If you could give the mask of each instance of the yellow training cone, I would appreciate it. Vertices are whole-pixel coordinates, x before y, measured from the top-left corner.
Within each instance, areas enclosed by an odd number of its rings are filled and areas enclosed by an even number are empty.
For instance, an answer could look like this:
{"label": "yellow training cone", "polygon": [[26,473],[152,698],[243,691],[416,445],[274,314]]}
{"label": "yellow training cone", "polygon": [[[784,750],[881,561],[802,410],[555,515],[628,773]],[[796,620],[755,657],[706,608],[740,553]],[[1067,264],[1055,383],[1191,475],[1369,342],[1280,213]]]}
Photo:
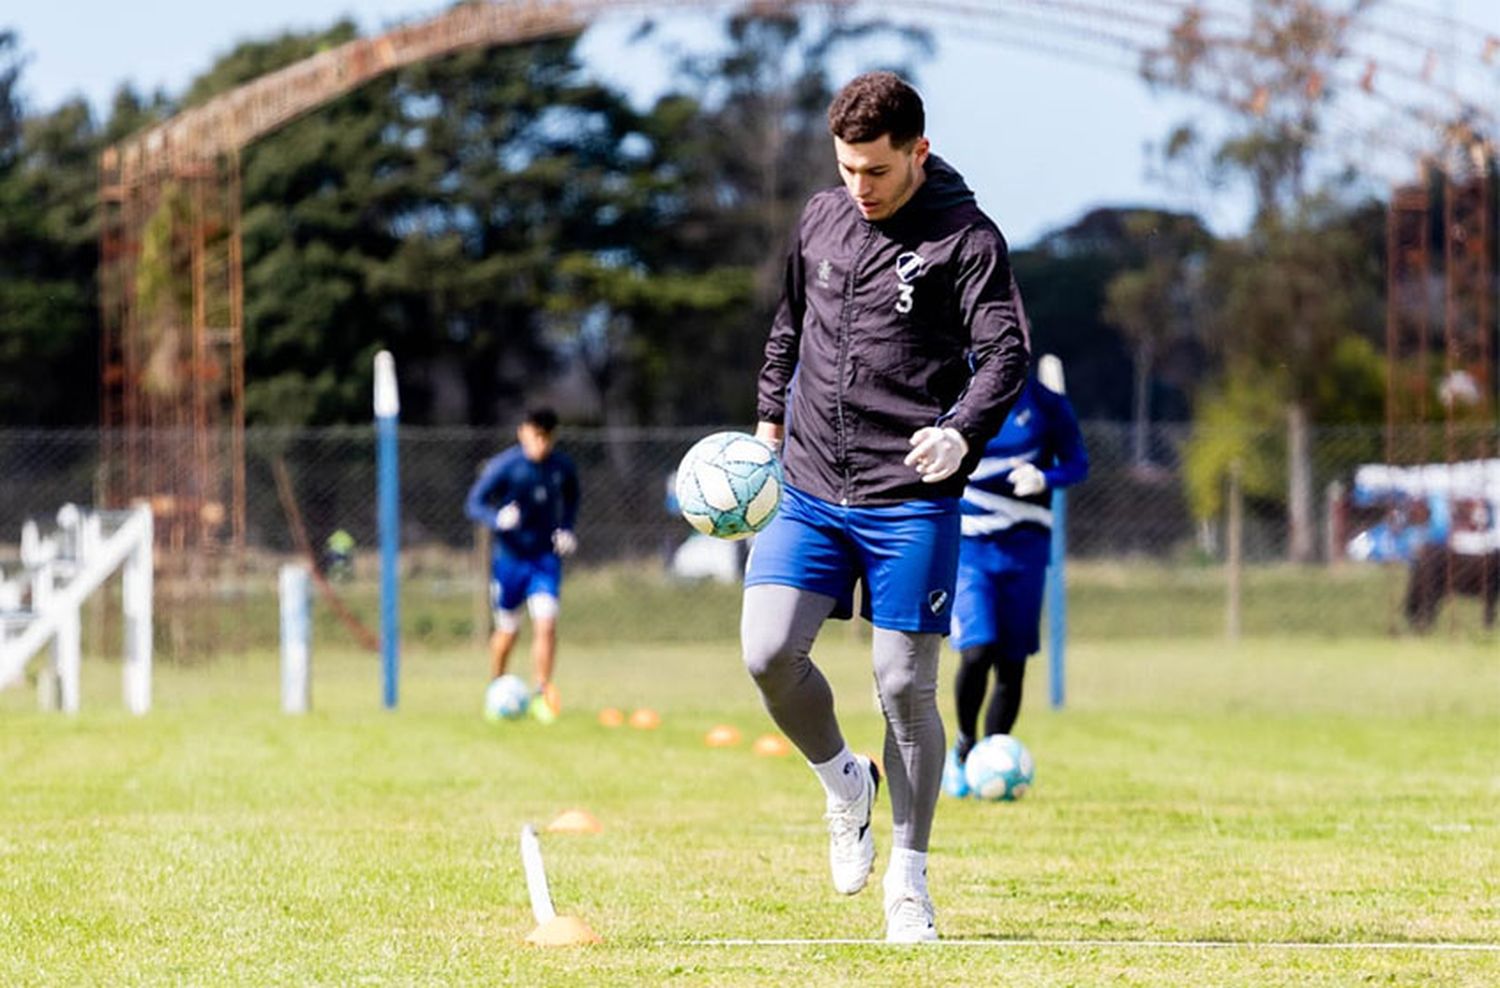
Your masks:
{"label": "yellow training cone", "polygon": [[624,723],[625,717],[622,711],[617,708],[610,707],[606,707],[599,712],[598,719],[599,723],[606,727],[612,728],[620,726]]}
{"label": "yellow training cone", "polygon": [[783,756],[790,753],[791,747],[788,741],[779,734],[766,734],[757,738],[753,744],[752,749],[753,753],[760,756]]}
{"label": "yellow training cone", "polygon": [[660,726],[661,722],[660,714],[649,708],[639,708],[632,713],[629,720],[630,725],[634,728],[645,730],[651,730]]}
{"label": "yellow training cone", "polygon": [[600,943],[601,939],[581,918],[568,915],[558,915],[538,926],[526,938],[526,942],[538,946],[569,946]]}
{"label": "yellow training cone", "polygon": [[717,725],[707,732],[704,739],[705,744],[710,747],[727,747],[739,744],[742,739],[741,732],[736,728],[730,725]]}
{"label": "yellow training cone", "polygon": [[551,822],[546,828],[548,832],[561,833],[601,833],[603,828],[599,821],[584,809],[571,809],[562,813]]}

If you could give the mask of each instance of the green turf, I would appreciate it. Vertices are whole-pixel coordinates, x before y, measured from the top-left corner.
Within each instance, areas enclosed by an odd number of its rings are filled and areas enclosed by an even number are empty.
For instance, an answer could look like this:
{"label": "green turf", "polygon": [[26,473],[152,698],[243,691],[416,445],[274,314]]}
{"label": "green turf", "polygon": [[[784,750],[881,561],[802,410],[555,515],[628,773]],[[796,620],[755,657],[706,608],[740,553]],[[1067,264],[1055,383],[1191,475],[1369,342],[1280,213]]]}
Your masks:
{"label": "green turf", "polygon": [[[1039,759],[1037,790],[1014,806],[944,800],[935,830],[930,871],[943,937],[996,941],[979,947],[693,945],[704,938],[868,938],[881,934],[878,888],[844,899],[828,887],[820,792],[804,764],[701,745],[707,728],[728,721],[752,737],[769,726],[730,644],[565,644],[559,672],[567,710],[556,725],[486,723],[478,716],[483,660],[466,651],[407,648],[401,711],[381,712],[376,659],[325,647],[315,655],[314,714],[297,719],[278,714],[275,661],[268,653],[158,671],[155,711],[138,720],[119,712],[118,667],[90,659],[80,716],[39,715],[20,689],[0,694],[0,984],[977,985],[1492,985],[1500,982],[1500,954],[1399,949],[1297,950],[1265,943],[1447,942],[1500,945],[1500,653],[1493,640],[1425,640],[1253,640],[1232,649],[1212,639],[1083,641],[1074,648],[1069,710],[1049,711],[1044,671],[1035,670],[1019,731]],[[599,947],[543,950],[522,944],[531,923],[517,849],[518,828],[582,806],[604,822],[602,835],[543,835],[557,905],[584,917],[605,939]],[[881,740],[861,641],[831,625],[819,654],[833,679],[852,746],[873,751]],[[661,730],[604,729],[593,716],[602,705],[660,710]],[[1232,947],[1112,946],[1111,940],[1235,941]],[[876,825],[884,863],[890,824],[883,795]]]}

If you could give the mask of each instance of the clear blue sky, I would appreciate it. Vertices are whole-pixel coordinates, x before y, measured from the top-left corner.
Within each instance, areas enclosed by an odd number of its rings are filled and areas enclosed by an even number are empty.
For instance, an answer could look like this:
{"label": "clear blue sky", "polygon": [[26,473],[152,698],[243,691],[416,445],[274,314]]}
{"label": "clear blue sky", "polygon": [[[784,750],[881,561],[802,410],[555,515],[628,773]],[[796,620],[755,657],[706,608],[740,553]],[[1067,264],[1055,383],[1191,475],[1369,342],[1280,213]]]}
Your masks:
{"label": "clear blue sky", "polygon": [[[1014,244],[1023,245],[1098,204],[1150,203],[1197,210],[1223,231],[1243,222],[1243,200],[1231,195],[1210,196],[1204,189],[1171,191],[1147,179],[1145,146],[1191,115],[1213,127],[1218,111],[1185,97],[1155,97],[1131,74],[949,32],[939,32],[937,57],[920,68],[919,84],[927,101],[933,148],[962,170]],[[18,29],[29,60],[23,76],[23,94],[32,108],[45,110],[78,93],[102,108],[118,85],[127,80],[146,91],[160,87],[174,94],[240,39],[270,36],[283,30],[320,28],[348,14],[367,32],[440,9],[440,5],[404,0],[259,0],[245,4],[206,3],[201,0],[23,0],[0,9],[0,26]],[[623,55],[608,24],[585,39],[585,53],[598,73],[644,96],[659,76],[640,55]],[[1500,4],[1493,0],[1403,0],[1407,5],[1465,20],[1500,34]],[[680,17],[667,22],[673,37],[707,36],[702,19]],[[1500,70],[1488,78],[1500,106]]]}

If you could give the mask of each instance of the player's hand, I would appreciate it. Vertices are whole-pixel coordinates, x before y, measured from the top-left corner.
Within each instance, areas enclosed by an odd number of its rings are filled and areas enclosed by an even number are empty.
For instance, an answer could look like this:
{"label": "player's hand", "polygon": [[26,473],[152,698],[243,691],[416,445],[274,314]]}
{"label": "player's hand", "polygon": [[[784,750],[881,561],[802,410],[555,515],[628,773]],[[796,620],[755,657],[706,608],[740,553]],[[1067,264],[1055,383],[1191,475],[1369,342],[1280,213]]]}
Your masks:
{"label": "player's hand", "polygon": [[1016,497],[1029,497],[1040,493],[1047,489],[1047,481],[1044,473],[1032,463],[1023,463],[1011,471],[1006,478],[1007,482],[1011,484]]}
{"label": "player's hand", "polygon": [[773,451],[779,455],[784,437],[784,428],[782,424],[760,421],[755,429],[754,437],[770,446]]}
{"label": "player's hand", "polygon": [[555,552],[560,556],[564,557],[569,556],[575,552],[577,547],[577,537],[571,530],[563,529],[556,529],[552,535],[552,544]]}
{"label": "player's hand", "polygon": [[905,464],[914,468],[925,483],[937,483],[953,475],[958,469],[968,451],[968,443],[958,431],[950,427],[924,427],[913,434],[909,440],[913,448],[904,459]]}
{"label": "player's hand", "polygon": [[521,519],[521,512],[519,507],[514,501],[500,508],[495,517],[494,527],[500,531],[509,531],[519,526]]}

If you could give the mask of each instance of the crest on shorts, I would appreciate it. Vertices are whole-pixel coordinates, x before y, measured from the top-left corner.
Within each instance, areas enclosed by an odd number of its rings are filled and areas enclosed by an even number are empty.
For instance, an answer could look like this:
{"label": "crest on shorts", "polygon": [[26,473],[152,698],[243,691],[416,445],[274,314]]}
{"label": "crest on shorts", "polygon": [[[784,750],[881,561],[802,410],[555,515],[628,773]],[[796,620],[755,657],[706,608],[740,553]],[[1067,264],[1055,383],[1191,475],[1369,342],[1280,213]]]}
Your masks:
{"label": "crest on shorts", "polygon": [[939,589],[929,592],[928,603],[930,609],[935,615],[941,614],[948,600],[949,595],[946,590]]}

